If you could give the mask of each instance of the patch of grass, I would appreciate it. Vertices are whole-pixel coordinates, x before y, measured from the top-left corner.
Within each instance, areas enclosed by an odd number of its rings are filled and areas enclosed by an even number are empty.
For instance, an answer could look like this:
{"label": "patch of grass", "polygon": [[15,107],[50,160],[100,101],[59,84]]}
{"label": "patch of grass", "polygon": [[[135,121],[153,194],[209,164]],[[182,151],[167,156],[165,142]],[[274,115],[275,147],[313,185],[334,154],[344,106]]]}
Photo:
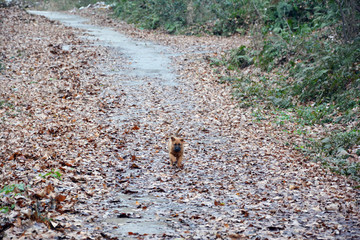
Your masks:
{"label": "patch of grass", "polygon": [[360,163],[354,162],[350,162],[345,159],[339,158],[333,158],[331,157],[321,158],[320,157],[315,159],[318,159],[316,160],[322,162],[323,166],[327,167],[328,168],[332,171],[338,174],[349,176],[349,177],[358,182],[360,182]]}
{"label": "patch of grass", "polygon": [[301,106],[301,105],[296,108],[296,112],[298,117],[299,124],[300,123],[307,125],[320,124],[333,122],[333,114],[335,110],[335,106],[334,105],[326,104],[319,104],[321,105],[309,106]]}
{"label": "patch of grass", "polygon": [[288,95],[286,84],[281,77],[271,76],[273,77],[260,76],[256,75],[250,76],[243,76],[238,77],[236,81],[232,81],[234,89],[234,96],[239,100],[240,104],[246,104],[253,105],[262,104],[271,105],[276,108],[285,109],[293,107],[293,99]]}
{"label": "patch of grass", "polygon": [[281,126],[282,125],[286,124],[288,122],[292,122],[293,120],[291,115],[284,111],[282,111],[278,112],[278,114],[276,124]]}

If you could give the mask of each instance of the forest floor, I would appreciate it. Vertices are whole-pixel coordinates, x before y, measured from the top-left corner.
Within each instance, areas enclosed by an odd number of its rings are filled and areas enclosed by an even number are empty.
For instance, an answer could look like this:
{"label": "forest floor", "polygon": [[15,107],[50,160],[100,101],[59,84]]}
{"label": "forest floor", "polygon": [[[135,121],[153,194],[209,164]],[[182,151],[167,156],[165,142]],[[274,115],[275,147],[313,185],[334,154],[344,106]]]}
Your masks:
{"label": "forest floor", "polygon": [[[166,46],[159,54],[170,56],[175,74],[167,79],[150,75],[131,74],[136,65],[125,50],[108,46],[88,37],[90,33],[14,8],[0,9],[0,201],[0,239],[241,239],[358,239],[360,235],[359,189],[353,188],[357,183],[324,169],[295,150],[286,143],[293,137],[284,132],[271,122],[256,122],[249,109],[240,108],[233,99],[231,86],[221,83],[210,65],[209,59],[237,46],[249,44],[250,39],[239,36],[224,38],[212,36],[172,36],[164,33],[139,29],[111,18],[106,10],[89,8],[75,13],[89,18],[92,24],[112,28],[143,45],[160,44]],[[186,140],[184,165],[181,169],[170,167],[167,149],[168,139],[179,127],[181,136]]]}

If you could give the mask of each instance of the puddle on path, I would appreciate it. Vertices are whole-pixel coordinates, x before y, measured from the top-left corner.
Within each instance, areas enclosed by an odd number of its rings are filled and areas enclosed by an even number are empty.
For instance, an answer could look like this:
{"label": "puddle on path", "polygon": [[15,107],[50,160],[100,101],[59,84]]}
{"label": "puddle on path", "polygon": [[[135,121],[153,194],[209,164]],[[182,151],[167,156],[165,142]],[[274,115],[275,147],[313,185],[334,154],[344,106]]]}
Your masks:
{"label": "puddle on path", "polygon": [[[122,34],[115,31],[110,28],[91,25],[86,23],[88,20],[79,16],[59,12],[39,11],[28,11],[29,13],[44,16],[52,20],[59,21],[64,25],[85,30],[90,36],[87,38],[97,41],[98,45],[111,47],[125,55],[131,64],[131,69],[121,70],[124,75],[140,77],[161,78],[163,84],[172,86],[177,85],[175,81],[176,76],[171,66],[170,54],[168,48],[164,46],[158,45],[148,41],[136,41],[129,38]],[[138,82],[134,84],[142,84]]]}

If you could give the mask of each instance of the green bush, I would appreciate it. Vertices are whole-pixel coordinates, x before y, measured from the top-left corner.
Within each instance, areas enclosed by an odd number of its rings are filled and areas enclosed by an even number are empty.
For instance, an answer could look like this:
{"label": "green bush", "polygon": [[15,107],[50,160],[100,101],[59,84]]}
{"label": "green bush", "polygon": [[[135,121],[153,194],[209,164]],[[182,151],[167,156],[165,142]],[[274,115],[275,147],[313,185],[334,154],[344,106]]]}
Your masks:
{"label": "green bush", "polygon": [[324,138],[320,141],[315,142],[311,147],[315,155],[315,159],[321,161],[324,165],[329,167],[332,170],[340,174],[351,176],[355,180],[360,182],[360,164],[357,162],[350,162],[346,159],[350,157],[349,150],[354,146],[360,144],[360,130],[351,130],[351,131],[335,133],[329,135],[328,137]]}
{"label": "green bush", "polygon": [[257,63],[259,67],[261,67],[262,70],[267,71],[271,71],[273,68],[278,67],[287,62],[287,58],[289,55],[289,48],[287,44],[284,40],[285,39],[278,37],[272,36],[263,42],[263,47],[259,54],[257,58]]}
{"label": "green bush", "polygon": [[237,32],[242,32],[250,27],[257,17],[254,3],[260,3],[265,2],[258,0],[254,1],[246,0],[175,0],[170,1],[162,0],[153,0],[149,1],[141,0],[117,0],[114,12],[116,16],[131,23],[135,23],[142,27],[152,29],[162,28],[172,33],[184,32],[190,34],[196,34],[202,31],[208,33],[216,35],[230,35]]}
{"label": "green bush", "polygon": [[229,56],[228,63],[232,66],[236,68],[242,69],[247,67],[253,64],[253,60],[249,53],[249,50],[244,46],[240,46],[240,47],[231,51]]}
{"label": "green bush", "polygon": [[352,146],[360,144],[360,131],[358,130],[350,130],[352,131],[329,134],[331,135],[330,136],[323,139],[322,138],[321,145],[320,144],[323,154],[324,152],[326,156],[334,156],[339,153],[341,149],[347,150],[351,148]]}
{"label": "green bush", "polygon": [[[262,30],[263,38],[259,51],[238,51],[234,50],[228,62],[233,65],[234,59],[246,59],[255,58],[255,64],[265,71],[271,71],[275,69],[289,70],[288,79],[283,80],[282,86],[276,86],[273,90],[279,92],[288,91],[280,97],[275,95],[271,96],[271,101],[275,106],[292,107],[290,103],[299,101],[305,104],[319,105],[326,104],[334,105],[342,113],[360,106],[360,72],[359,68],[360,60],[360,36],[355,37],[352,41],[346,42],[341,39],[341,32],[339,28],[341,21],[339,6],[334,1],[325,1],[326,3],[315,1],[303,1],[293,0],[291,1],[280,1],[276,4],[266,3],[267,9],[262,16],[263,26]],[[357,16],[360,20],[360,11]]]}
{"label": "green bush", "polygon": [[325,102],[334,102],[342,111],[359,105],[359,101],[357,100],[360,96],[359,85],[360,87],[359,69],[356,69],[360,60],[360,40],[357,40],[352,43],[346,44],[335,44],[320,42],[311,44],[307,50],[309,54],[310,58],[306,59],[301,63],[296,66],[292,72],[292,76],[296,79],[293,89],[293,94],[298,96],[302,102],[314,101],[318,103]]}
{"label": "green bush", "polygon": [[184,1],[177,1],[155,0],[150,1],[144,0],[137,0],[133,1],[129,0],[122,0],[117,2],[116,7],[115,5],[114,13],[122,19],[132,23],[138,24],[142,27],[150,29],[156,29],[162,27],[169,32],[174,32],[186,24],[186,5]]}
{"label": "green bush", "polygon": [[70,0],[43,0],[39,1],[33,0],[22,0],[22,2],[26,3],[30,6],[36,6],[36,8],[41,10],[62,11],[71,10],[69,9],[77,8],[98,2],[98,0],[76,0],[78,1]]}

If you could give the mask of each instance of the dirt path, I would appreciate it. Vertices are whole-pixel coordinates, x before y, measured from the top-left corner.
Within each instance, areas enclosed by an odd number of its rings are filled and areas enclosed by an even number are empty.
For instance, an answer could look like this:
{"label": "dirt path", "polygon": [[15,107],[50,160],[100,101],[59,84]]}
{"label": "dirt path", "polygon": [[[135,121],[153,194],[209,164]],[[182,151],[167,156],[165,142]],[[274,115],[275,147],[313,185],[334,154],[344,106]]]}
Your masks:
{"label": "dirt path", "polygon": [[[63,230],[64,236],[103,238],[112,239],[139,238],[232,239],[358,239],[360,235],[358,191],[353,189],[349,180],[321,169],[318,164],[310,162],[284,145],[275,137],[277,132],[271,124],[255,123],[248,111],[236,107],[236,103],[231,99],[231,89],[218,84],[212,73],[205,56],[198,52],[214,50],[214,46],[219,46],[218,52],[224,40],[210,38],[206,41],[202,39],[151,34],[147,38],[169,43],[170,47],[161,47],[148,42],[129,40],[127,45],[100,41],[94,42],[107,49],[93,71],[95,78],[99,76],[107,81],[98,94],[102,108],[94,121],[103,126],[111,126],[106,136],[114,145],[102,145],[101,136],[94,138],[86,148],[104,152],[92,160],[79,162],[80,176],[63,180],[76,182],[79,188],[85,188],[86,195],[78,200],[74,206],[75,211],[66,216],[59,216],[72,224]],[[180,127],[187,143],[183,170],[170,168],[166,148],[167,137]],[[160,61],[159,67],[142,68],[141,59],[146,54],[144,49],[154,49],[150,54]],[[174,66],[167,63],[168,57],[173,57]],[[124,25],[122,32],[129,32],[129,26]],[[177,76],[172,74],[171,69],[176,70]],[[83,179],[86,169],[90,173]],[[130,52],[139,49],[135,56]]]}

